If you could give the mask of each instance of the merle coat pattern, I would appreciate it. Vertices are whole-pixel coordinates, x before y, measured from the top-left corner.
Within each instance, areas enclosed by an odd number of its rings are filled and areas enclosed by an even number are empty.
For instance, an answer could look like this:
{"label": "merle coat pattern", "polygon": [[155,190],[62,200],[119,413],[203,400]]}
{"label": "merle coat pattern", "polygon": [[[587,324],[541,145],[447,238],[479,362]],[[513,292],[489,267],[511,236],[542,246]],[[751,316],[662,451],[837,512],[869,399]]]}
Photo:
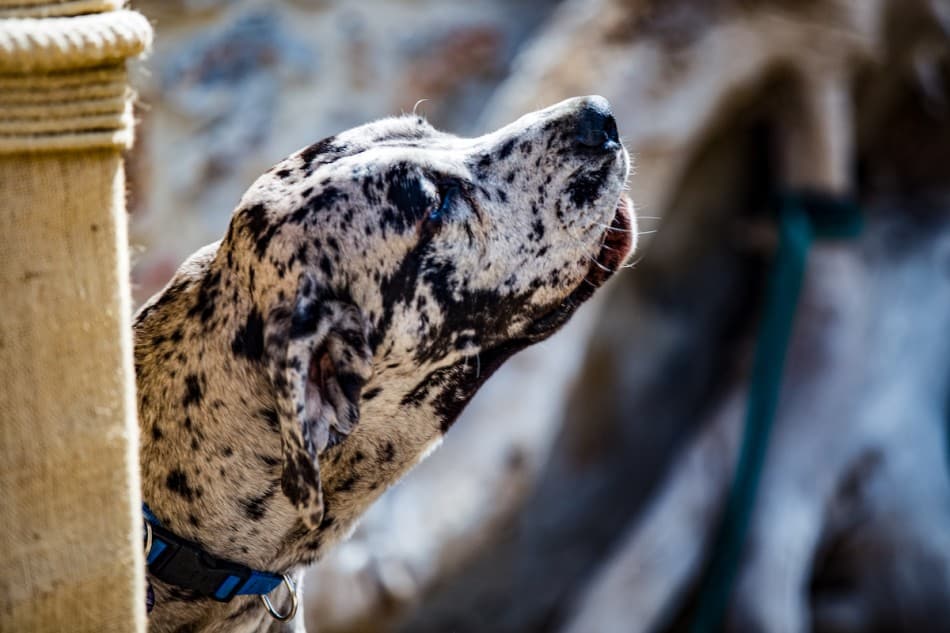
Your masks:
{"label": "merle coat pattern", "polygon": [[[142,440],[141,459],[144,499],[166,527],[221,557],[277,573],[298,570],[348,534],[365,508],[436,445],[480,385],[508,356],[554,332],[628,257],[635,233],[631,206],[622,194],[629,164],[605,100],[589,97],[570,100],[528,115],[492,134],[469,140],[438,132],[417,115],[386,119],[349,130],[296,152],[260,177],[241,198],[224,239],[195,253],[135,317],[135,355]],[[268,617],[257,597],[240,597],[223,605],[151,579],[156,599],[149,623],[152,631],[254,631],[280,627]],[[276,605],[289,602],[282,588],[273,593]]]}

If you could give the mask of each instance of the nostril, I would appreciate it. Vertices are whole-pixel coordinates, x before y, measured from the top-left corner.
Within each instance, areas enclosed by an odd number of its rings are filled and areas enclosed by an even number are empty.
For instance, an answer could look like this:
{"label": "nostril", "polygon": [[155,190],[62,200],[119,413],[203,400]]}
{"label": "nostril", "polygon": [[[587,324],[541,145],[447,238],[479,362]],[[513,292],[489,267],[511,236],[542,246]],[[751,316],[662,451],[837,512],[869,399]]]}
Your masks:
{"label": "nostril", "polygon": [[576,139],[578,143],[586,147],[597,148],[602,148],[612,143],[619,143],[619,139],[616,121],[610,112],[606,100],[599,99],[585,105],[578,114],[577,131]]}

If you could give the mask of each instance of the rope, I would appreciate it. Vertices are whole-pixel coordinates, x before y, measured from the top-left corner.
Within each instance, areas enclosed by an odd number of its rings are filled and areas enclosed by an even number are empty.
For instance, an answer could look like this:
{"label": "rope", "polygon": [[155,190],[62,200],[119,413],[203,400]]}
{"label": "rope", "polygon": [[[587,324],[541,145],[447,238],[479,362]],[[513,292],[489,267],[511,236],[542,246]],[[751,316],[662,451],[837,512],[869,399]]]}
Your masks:
{"label": "rope", "polygon": [[[105,148],[121,149],[131,145],[134,125],[132,102],[133,94],[127,86],[126,58],[141,53],[150,44],[152,33],[148,21],[140,14],[130,11],[112,11],[107,13],[42,19],[0,19],[0,154]],[[0,0],[0,17],[17,7],[35,12],[58,10],[92,8],[92,1],[66,0],[59,2],[31,0]],[[95,0],[105,8],[114,0]]]}
{"label": "rope", "polygon": [[122,10],[98,14],[40,19],[0,19],[0,69],[1,73],[62,70],[97,66],[121,61],[144,52],[151,43],[152,29],[146,18],[137,12]]}
{"label": "rope", "polygon": [[786,193],[782,199],[778,218],[780,239],[768,286],[764,314],[755,350],[742,444],[732,485],[709,565],[701,585],[697,612],[691,629],[692,633],[711,633],[720,629],[729,603],[749,524],[779,397],[782,373],[809,248],[816,237],[841,238],[857,236],[862,224],[859,208],[851,202],[815,192],[799,191]]}

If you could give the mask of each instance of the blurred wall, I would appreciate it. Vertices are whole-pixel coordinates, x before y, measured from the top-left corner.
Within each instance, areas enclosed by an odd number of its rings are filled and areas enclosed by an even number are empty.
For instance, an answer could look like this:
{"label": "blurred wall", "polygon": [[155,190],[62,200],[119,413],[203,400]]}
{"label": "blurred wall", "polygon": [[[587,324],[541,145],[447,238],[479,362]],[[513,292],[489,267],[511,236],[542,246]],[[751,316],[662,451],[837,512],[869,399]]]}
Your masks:
{"label": "blurred wall", "polygon": [[143,0],[135,4],[150,18],[157,30],[154,52],[138,72],[140,139],[130,163],[132,242],[138,253],[133,272],[135,300],[139,303],[163,286],[181,261],[198,247],[222,237],[231,212],[245,189],[274,162],[305,145],[375,118],[411,111],[421,98],[419,108],[437,127],[468,134],[495,86],[506,76],[511,58],[529,32],[545,17],[555,0],[485,0],[477,3],[416,0],[318,1]]}

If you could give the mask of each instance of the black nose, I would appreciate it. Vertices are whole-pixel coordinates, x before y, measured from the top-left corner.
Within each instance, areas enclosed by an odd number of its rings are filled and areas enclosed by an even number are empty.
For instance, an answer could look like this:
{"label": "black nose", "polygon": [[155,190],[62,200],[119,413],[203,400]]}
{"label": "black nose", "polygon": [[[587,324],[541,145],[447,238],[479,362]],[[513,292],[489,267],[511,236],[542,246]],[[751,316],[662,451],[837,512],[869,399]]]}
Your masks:
{"label": "black nose", "polygon": [[577,132],[576,139],[579,144],[591,148],[611,148],[611,144],[619,144],[619,139],[616,122],[610,110],[609,102],[601,97],[596,97],[590,99],[581,109],[577,116]]}

